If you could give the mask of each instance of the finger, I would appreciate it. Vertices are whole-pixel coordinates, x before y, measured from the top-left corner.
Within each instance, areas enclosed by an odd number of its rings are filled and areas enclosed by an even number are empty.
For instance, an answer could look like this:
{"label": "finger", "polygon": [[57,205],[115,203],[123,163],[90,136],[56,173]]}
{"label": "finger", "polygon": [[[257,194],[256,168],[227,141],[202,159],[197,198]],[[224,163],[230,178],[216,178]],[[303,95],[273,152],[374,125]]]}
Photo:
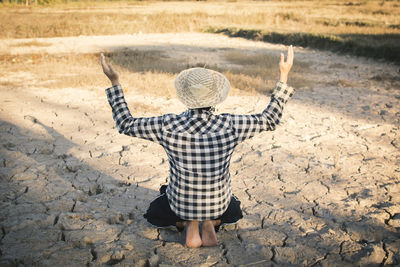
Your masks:
{"label": "finger", "polygon": [[105,65],[105,58],[103,53],[101,53],[100,57],[100,61],[102,65]]}
{"label": "finger", "polygon": [[280,55],[280,64],[283,64],[284,62],[284,55],[282,52]]}
{"label": "finger", "polygon": [[287,61],[289,64],[293,64],[294,56],[294,52],[292,44],[288,49],[288,56]]}
{"label": "finger", "polygon": [[102,67],[104,72],[107,72],[108,70],[107,64],[106,63],[105,58],[102,52],[100,58],[100,59]]}
{"label": "finger", "polygon": [[108,65],[108,66],[110,70],[112,73],[116,73],[115,69],[114,68],[111,63]]}

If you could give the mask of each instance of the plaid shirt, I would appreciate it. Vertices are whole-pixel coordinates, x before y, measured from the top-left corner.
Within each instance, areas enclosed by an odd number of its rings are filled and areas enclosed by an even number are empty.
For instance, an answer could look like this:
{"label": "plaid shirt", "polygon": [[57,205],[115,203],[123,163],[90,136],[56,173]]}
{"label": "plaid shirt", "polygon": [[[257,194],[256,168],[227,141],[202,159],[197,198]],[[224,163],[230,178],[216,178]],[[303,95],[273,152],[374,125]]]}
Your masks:
{"label": "plaid shirt", "polygon": [[121,86],[116,86],[106,89],[108,100],[119,132],[131,136],[146,139],[162,145],[168,155],[170,170],[170,181],[166,191],[171,208],[182,220],[206,220],[217,219],[224,213],[228,206],[231,198],[230,175],[229,169],[231,157],[235,147],[242,141],[247,139],[262,131],[273,130],[280,121],[284,105],[295,90],[283,83],[278,82],[271,97],[271,101],[265,110],[260,114],[248,115],[239,115],[227,114],[213,115],[212,110],[202,109],[190,109],[179,115],[171,114],[156,117],[138,118],[132,117],[125,101]]}

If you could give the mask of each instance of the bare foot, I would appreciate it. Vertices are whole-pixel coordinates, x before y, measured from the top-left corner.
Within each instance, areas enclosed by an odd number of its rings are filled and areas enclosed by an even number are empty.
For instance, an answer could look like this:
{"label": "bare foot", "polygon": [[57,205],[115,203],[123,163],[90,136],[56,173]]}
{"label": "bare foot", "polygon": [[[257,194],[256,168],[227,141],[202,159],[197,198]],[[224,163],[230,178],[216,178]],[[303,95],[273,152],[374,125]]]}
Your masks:
{"label": "bare foot", "polygon": [[190,248],[197,248],[201,246],[202,244],[202,240],[199,233],[199,222],[197,221],[188,221],[190,222],[186,222],[186,246]]}
{"label": "bare foot", "polygon": [[219,223],[217,221],[213,221],[209,220],[208,221],[204,221],[202,225],[202,237],[201,235],[202,245],[205,246],[217,246],[218,244],[218,242],[214,227],[215,226]]}

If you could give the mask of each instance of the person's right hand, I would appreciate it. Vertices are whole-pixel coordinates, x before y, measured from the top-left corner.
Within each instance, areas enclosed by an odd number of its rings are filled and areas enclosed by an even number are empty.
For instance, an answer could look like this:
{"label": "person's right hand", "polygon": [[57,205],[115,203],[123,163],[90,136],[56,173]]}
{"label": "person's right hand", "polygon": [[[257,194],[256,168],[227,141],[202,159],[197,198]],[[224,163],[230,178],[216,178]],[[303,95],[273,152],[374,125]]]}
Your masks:
{"label": "person's right hand", "polygon": [[294,54],[293,48],[292,45],[288,47],[287,58],[286,62],[285,59],[285,57],[283,53],[281,53],[280,57],[280,61],[279,65],[280,69],[280,81],[286,83],[287,83],[287,80],[289,72],[293,64]]}
{"label": "person's right hand", "polygon": [[103,53],[101,53],[100,58],[100,60],[104,74],[108,77],[111,82],[112,86],[117,85],[119,85],[119,78],[118,71],[117,73],[111,64],[112,63],[108,64],[106,63],[105,58]]}

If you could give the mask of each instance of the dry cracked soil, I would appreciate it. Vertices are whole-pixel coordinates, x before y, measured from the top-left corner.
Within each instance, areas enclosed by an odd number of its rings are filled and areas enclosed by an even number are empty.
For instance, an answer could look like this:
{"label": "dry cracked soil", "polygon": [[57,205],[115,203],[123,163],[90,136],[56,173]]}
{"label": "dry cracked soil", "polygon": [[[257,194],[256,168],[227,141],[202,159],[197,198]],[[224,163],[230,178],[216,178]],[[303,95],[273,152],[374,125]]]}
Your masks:
{"label": "dry cracked soil", "polygon": [[[146,141],[119,135],[115,128],[103,89],[108,85],[105,79],[87,87],[52,90],[36,82],[33,73],[2,70],[0,90],[0,169],[0,266],[7,266],[306,266],[395,266],[400,264],[400,138],[399,134],[400,106],[399,67],[387,63],[300,48],[296,48],[296,58],[309,63],[310,73],[302,73],[312,81],[309,86],[298,90],[286,107],[281,125],[273,132],[262,133],[238,146],[232,158],[231,169],[233,191],[242,202],[244,217],[237,225],[227,226],[218,233],[219,247],[188,249],[183,244],[183,235],[171,229],[153,229],[142,217],[150,201],[158,195],[158,188],[168,181],[168,160],[161,147]],[[114,49],[122,44],[139,49],[157,49],[175,57],[190,57],[193,61],[207,58],[219,64],[228,64],[220,59],[221,51],[232,48],[247,52],[280,53],[282,46],[205,34],[149,34],[139,35],[78,37],[42,39],[49,46],[29,47],[14,45],[28,40],[1,40],[1,53],[15,54],[28,53],[92,53]],[[184,111],[184,107],[175,99],[143,96],[132,88],[126,96],[134,114],[142,116]],[[264,93],[245,96],[230,96],[216,112],[251,113],[263,110],[269,99]],[[133,103],[147,106],[149,111],[135,112]],[[383,74],[389,75],[390,79],[381,79]]]}

